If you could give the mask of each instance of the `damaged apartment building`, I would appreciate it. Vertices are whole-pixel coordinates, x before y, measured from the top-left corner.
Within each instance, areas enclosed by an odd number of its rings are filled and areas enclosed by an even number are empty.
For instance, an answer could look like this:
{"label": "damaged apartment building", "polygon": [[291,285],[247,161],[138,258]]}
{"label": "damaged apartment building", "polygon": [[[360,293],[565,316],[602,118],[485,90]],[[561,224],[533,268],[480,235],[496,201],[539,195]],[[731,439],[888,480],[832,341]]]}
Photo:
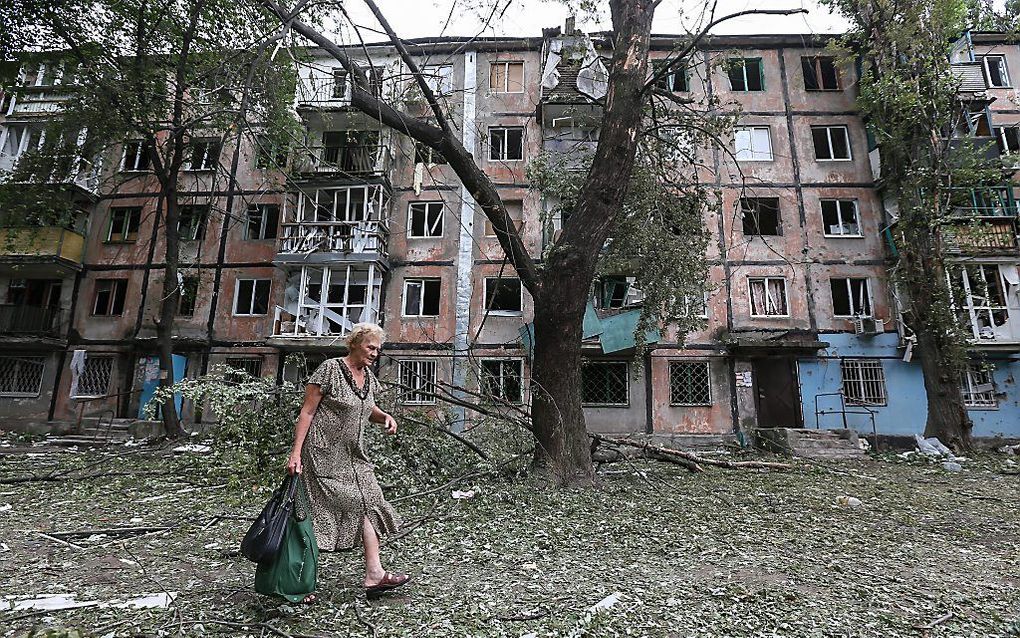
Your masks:
{"label": "damaged apartment building", "polygon": [[[722,197],[720,210],[706,213],[708,277],[699,329],[678,340],[668,326],[647,335],[647,349],[636,357],[634,332],[642,296],[624,277],[597,284],[585,320],[583,401],[591,430],[730,437],[767,427],[852,427],[889,436],[923,431],[925,402],[921,373],[888,276],[889,251],[895,250],[895,211],[887,210],[876,184],[882,162],[855,107],[856,71],[832,59],[823,36],[751,35],[708,37],[683,71],[663,77],[659,88],[693,100],[711,96],[740,115],[729,149],[703,148],[704,184]],[[380,322],[388,334],[380,374],[404,386],[395,400],[424,409],[442,405],[432,393],[436,383],[470,387],[512,402],[528,402],[530,299],[503,255],[490,224],[442,157],[349,106],[350,79],[338,63],[317,48],[306,51],[294,103],[306,143],[278,158],[253,145],[240,148],[239,189],[229,215],[216,165],[232,151],[217,138],[193,139],[182,191],[182,300],[174,328],[177,376],[198,376],[221,362],[276,381],[299,381],[317,361],[340,354],[343,335],[357,322]],[[60,186],[73,213],[69,222],[38,229],[0,227],[0,419],[63,422],[101,413],[136,419],[157,381],[154,316],[162,287],[162,264],[152,258],[165,240],[165,229],[154,225],[155,184],[137,140],[126,139],[109,156],[80,164]],[[494,183],[535,258],[556,239],[556,219],[546,219],[549,201],[528,183],[527,163],[567,141],[593,143],[598,138],[599,36],[584,36],[569,24],[531,38],[425,38],[408,43],[465,144]],[[970,242],[963,222],[956,235],[961,320],[972,329],[975,363],[960,384],[978,436],[1020,435],[1020,292],[1015,175],[1004,175],[1001,186],[972,193],[961,220],[980,219],[996,231]],[[961,40],[952,60],[971,127],[956,134],[978,138],[990,154],[1020,153],[1020,115],[1014,78],[1020,78],[1020,47],[985,32]],[[0,171],[10,172],[23,152],[39,144],[43,126],[74,87],[74,76],[55,63],[24,64],[0,111]],[[428,112],[391,45],[379,44],[352,49],[379,92],[418,116]],[[680,39],[653,37],[652,63],[670,56]],[[201,417],[185,403],[185,420]]]}

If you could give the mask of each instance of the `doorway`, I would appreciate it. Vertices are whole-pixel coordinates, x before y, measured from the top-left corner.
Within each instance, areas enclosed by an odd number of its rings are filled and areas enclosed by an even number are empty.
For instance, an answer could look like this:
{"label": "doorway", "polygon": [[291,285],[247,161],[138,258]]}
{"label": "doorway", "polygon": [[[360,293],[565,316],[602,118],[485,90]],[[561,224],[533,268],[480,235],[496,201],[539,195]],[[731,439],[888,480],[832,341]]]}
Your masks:
{"label": "doorway", "polygon": [[800,395],[795,360],[791,358],[778,357],[755,360],[753,364],[754,368],[755,394],[758,427],[767,428],[781,427],[794,428],[803,427],[803,419],[800,404]]}

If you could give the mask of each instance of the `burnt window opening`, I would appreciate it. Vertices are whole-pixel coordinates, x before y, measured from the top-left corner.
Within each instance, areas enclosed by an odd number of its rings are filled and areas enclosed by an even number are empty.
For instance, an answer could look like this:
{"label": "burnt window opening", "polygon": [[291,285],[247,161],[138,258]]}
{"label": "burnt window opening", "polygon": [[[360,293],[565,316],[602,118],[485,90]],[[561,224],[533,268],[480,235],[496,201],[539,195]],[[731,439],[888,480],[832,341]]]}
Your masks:
{"label": "burnt window opening", "polygon": [[743,234],[750,236],[777,236],[781,234],[780,211],[778,198],[741,198],[740,203],[742,218]]}
{"label": "burnt window opening", "polygon": [[837,317],[870,317],[872,313],[871,293],[868,278],[834,278],[829,280],[833,306],[833,315]]}
{"label": "burnt window opening", "polygon": [[516,278],[493,278],[487,277],[484,281],[484,297],[485,307],[489,312],[518,313],[522,312],[522,288],[520,280]]}

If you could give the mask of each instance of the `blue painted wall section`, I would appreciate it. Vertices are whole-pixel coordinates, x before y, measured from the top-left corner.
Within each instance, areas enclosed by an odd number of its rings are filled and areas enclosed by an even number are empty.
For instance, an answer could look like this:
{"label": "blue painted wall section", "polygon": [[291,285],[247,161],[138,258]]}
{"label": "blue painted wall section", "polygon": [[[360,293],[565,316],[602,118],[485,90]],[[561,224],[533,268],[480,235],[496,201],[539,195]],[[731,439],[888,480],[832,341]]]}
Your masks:
{"label": "blue painted wall section", "polygon": [[[927,412],[922,372],[916,359],[910,363],[902,362],[903,349],[898,347],[898,335],[888,333],[869,338],[843,333],[819,334],[819,339],[830,344],[818,357],[798,360],[800,388],[805,427],[815,428],[815,396],[822,394],[840,392],[842,384],[840,359],[845,357],[872,358],[881,360],[885,377],[888,401],[886,406],[869,406],[875,413],[878,434],[907,435],[923,433]],[[998,400],[998,409],[970,409],[969,413],[974,424],[973,436],[981,437],[1003,436],[1020,438],[1020,388],[1016,385],[1020,374],[1020,363],[1008,355],[988,362],[994,365],[993,379]],[[850,427],[864,434],[871,434],[871,424],[868,415],[849,414],[846,421]],[[818,417],[821,428],[842,428],[842,416],[830,413]],[[818,399],[818,408],[830,412],[839,408],[839,396],[825,396]]]}

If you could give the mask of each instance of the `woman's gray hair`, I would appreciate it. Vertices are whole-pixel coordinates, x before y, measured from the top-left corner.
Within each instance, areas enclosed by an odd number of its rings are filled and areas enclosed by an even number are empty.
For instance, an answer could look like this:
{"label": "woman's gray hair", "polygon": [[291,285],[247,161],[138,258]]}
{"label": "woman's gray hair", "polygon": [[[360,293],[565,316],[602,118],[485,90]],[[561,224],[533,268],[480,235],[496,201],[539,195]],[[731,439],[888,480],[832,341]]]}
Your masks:
{"label": "woman's gray hair", "polygon": [[378,337],[381,343],[385,341],[386,336],[384,330],[376,324],[372,323],[359,323],[354,325],[346,337],[345,342],[349,349],[359,343],[367,337],[372,336]]}

